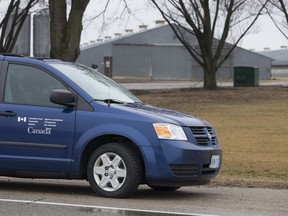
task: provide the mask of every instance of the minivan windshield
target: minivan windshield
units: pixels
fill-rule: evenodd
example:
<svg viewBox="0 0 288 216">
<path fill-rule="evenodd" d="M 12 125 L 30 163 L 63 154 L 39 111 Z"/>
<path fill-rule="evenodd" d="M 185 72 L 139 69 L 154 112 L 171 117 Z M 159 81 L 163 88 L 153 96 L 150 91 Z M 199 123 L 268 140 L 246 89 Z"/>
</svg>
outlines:
<svg viewBox="0 0 288 216">
<path fill-rule="evenodd" d="M 72 63 L 54 62 L 49 62 L 50 65 L 58 70 L 69 78 L 80 87 L 87 93 L 95 100 L 103 101 L 111 103 L 135 103 L 142 102 L 138 98 L 126 89 L 114 81 L 100 73 L 88 67 L 81 65 Z"/>
</svg>

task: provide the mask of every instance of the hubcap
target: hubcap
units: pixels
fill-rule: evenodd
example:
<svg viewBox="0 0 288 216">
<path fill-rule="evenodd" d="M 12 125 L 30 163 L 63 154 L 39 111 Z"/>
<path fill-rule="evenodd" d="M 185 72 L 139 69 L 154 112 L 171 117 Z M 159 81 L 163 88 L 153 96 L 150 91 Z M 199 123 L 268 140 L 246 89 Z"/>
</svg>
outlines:
<svg viewBox="0 0 288 216">
<path fill-rule="evenodd" d="M 118 155 L 114 153 L 108 152 L 110 153 L 105 153 L 100 156 L 96 161 L 94 165 L 93 171 L 95 180 L 98 186 L 102 189 L 106 191 L 115 191 L 119 189 L 124 183 L 127 175 L 127 171 L 125 163 L 122 158 Z"/>
</svg>

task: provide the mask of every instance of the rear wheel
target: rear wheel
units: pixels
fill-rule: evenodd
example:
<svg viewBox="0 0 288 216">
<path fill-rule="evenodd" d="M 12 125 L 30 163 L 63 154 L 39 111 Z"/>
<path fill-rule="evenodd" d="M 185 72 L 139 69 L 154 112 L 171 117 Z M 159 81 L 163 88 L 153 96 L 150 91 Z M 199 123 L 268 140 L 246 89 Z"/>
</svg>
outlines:
<svg viewBox="0 0 288 216">
<path fill-rule="evenodd" d="M 87 177 L 90 184 L 92 188 L 98 195 L 106 197 L 127 197 L 132 195 L 137 189 L 142 179 L 142 166 L 137 153 L 128 147 L 117 143 L 110 143 L 102 146 L 95 150 L 91 156 L 88 163 L 87 170 Z"/>
</svg>

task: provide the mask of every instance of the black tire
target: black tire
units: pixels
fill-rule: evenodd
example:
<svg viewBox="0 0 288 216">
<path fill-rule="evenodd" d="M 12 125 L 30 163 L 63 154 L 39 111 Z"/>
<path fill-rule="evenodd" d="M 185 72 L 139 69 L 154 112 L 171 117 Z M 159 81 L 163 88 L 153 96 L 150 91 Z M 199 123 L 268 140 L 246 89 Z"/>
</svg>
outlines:
<svg viewBox="0 0 288 216">
<path fill-rule="evenodd" d="M 148 185 L 151 189 L 159 191 L 175 191 L 181 188 L 180 186 L 156 186 Z"/>
<path fill-rule="evenodd" d="M 124 145 L 117 143 L 110 143 L 102 146 L 95 150 L 91 156 L 88 162 L 87 171 L 87 177 L 91 187 L 96 193 L 96 194 L 104 197 L 119 198 L 128 197 L 132 195 L 137 189 L 142 180 L 142 167 L 141 162 L 137 153 L 130 148 Z"/>
</svg>

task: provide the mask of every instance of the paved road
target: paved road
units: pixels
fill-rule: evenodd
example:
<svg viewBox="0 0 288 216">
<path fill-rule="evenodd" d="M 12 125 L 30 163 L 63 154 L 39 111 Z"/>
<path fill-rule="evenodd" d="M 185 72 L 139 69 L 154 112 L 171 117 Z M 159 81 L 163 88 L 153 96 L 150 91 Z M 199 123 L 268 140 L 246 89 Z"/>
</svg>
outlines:
<svg viewBox="0 0 288 216">
<path fill-rule="evenodd" d="M 129 90 L 156 90 L 165 89 L 196 88 L 202 88 L 203 86 L 203 82 L 185 81 L 161 81 L 141 82 L 130 82 L 126 83 L 120 81 L 122 80 L 118 80 L 119 83 Z M 288 81 L 286 80 L 271 80 L 267 81 L 260 81 L 260 86 L 288 86 Z M 217 83 L 218 87 L 231 87 L 233 86 L 233 82 L 219 82 Z"/>
<path fill-rule="evenodd" d="M 0 215 L 10 216 L 11 215 L 31 216 L 35 215 L 67 215 L 71 216 L 75 215 L 79 216 L 86 215 L 109 215 L 113 216 L 118 215 L 141 215 L 146 216 L 161 215 L 202 215 L 245 216 L 249 215 L 262 216 L 270 215 L 277 216 L 288 216 L 288 190 L 256 189 L 225 188 L 223 187 L 215 188 L 203 187 L 186 187 L 174 192 L 164 192 L 154 191 L 145 186 L 141 186 L 133 197 L 128 199 L 113 199 L 97 197 L 92 191 L 85 181 L 45 180 L 16 179 L 10 178 L 0 177 Z"/>
</svg>

